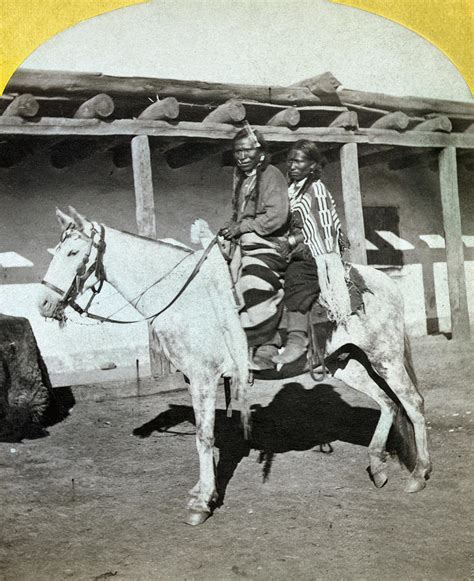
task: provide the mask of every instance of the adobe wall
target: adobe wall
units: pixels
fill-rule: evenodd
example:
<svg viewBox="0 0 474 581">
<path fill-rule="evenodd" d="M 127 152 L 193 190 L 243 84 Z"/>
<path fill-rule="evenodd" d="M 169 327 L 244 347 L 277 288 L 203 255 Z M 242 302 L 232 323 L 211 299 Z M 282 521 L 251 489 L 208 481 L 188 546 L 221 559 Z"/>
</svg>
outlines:
<svg viewBox="0 0 474 581">
<path fill-rule="evenodd" d="M 0 243 L 0 281 L 0 311 L 9 314 L 27 316 L 31 321 L 47 363 L 59 383 L 61 374 L 76 372 L 91 372 L 111 362 L 134 376 L 137 359 L 142 373 L 148 373 L 147 330 L 144 324 L 128 327 L 91 324 L 76 317 L 61 331 L 56 323 L 43 321 L 36 312 L 35 297 L 51 257 L 47 250 L 55 246 L 60 235 L 54 212 L 56 206 L 66 210 L 69 204 L 90 218 L 117 228 L 136 232 L 132 168 L 116 169 L 108 154 L 96 155 L 67 169 L 59 170 L 52 168 L 46 153 L 39 151 L 13 169 L 0 169 L 1 188 L 0 203 L 1 228 Z M 407 308 L 406 319 L 410 333 L 416 335 L 450 330 L 444 249 L 429 247 L 440 243 L 438 238 L 420 239 L 420 235 L 443 237 L 441 210 L 437 173 L 420 167 L 399 171 L 390 171 L 382 165 L 361 169 L 361 183 L 364 206 L 378 209 L 369 211 L 365 234 L 370 243 L 369 260 L 387 270 L 399 284 L 405 296 Z M 232 169 L 220 167 L 220 155 L 178 170 L 171 170 L 158 157 L 153 160 L 153 170 L 158 237 L 171 237 L 190 245 L 189 226 L 196 217 L 204 217 L 215 231 L 229 217 Z M 474 259 L 472 247 L 474 232 L 474 206 L 470 173 L 460 171 L 459 179 L 464 234 L 472 237 L 466 239 L 465 254 L 470 299 L 471 318 L 474 322 Z M 338 164 L 333 164 L 326 169 L 325 181 L 333 193 L 344 221 Z M 95 306 L 95 311 L 108 314 L 121 307 L 123 301 L 108 287 Z M 392 232 L 397 237 L 387 240 L 378 235 L 382 231 Z M 135 315 L 130 306 L 121 312 L 123 318 Z"/>
</svg>

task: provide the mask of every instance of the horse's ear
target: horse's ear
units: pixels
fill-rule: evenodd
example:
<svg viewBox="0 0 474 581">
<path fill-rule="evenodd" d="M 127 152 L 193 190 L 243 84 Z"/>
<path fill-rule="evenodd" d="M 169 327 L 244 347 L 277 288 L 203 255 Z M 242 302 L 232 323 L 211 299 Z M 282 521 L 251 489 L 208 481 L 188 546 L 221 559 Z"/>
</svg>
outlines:
<svg viewBox="0 0 474 581">
<path fill-rule="evenodd" d="M 74 224 L 74 220 L 70 217 L 64 213 L 58 208 L 56 208 L 56 215 L 59 222 L 61 226 L 62 230 L 66 230 L 69 227 Z"/>
<path fill-rule="evenodd" d="M 71 206 L 69 206 L 69 210 L 72 217 L 75 223 L 79 230 L 83 231 L 87 225 L 88 223 L 87 219 L 78 212 Z"/>
</svg>

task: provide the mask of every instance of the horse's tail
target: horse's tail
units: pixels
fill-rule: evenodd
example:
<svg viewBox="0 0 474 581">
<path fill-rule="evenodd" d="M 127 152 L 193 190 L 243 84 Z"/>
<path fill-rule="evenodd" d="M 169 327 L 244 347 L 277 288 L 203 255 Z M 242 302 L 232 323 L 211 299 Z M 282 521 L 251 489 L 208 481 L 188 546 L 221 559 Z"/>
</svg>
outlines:
<svg viewBox="0 0 474 581">
<path fill-rule="evenodd" d="M 413 426 L 402 404 L 399 405 L 394 425 L 395 447 L 398 458 L 401 463 L 407 467 L 410 471 L 414 469 L 417 457 L 416 445 Z M 407 334 L 405 332 L 404 339 L 404 367 L 416 390 L 418 383 L 412 360 L 411 349 Z"/>
<path fill-rule="evenodd" d="M 395 420 L 394 427 L 394 436 L 393 447 L 400 463 L 405 466 L 411 472 L 414 468 L 416 463 L 417 455 L 413 426 L 403 407 L 399 406 Z"/>
</svg>

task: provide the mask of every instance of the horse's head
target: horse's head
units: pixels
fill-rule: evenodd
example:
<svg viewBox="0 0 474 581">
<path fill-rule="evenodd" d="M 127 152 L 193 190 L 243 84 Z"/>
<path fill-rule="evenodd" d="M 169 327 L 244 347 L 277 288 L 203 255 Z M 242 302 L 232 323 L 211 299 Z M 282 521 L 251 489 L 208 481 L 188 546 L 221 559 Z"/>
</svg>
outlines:
<svg viewBox="0 0 474 581">
<path fill-rule="evenodd" d="M 64 310 L 66 306 L 73 304 L 78 297 L 98 282 L 102 283 L 104 279 L 102 256 L 105 249 L 103 226 L 91 222 L 79 214 L 75 209 L 71 207 L 69 216 L 57 209 L 56 214 L 62 229 L 61 239 L 55 249 L 52 261 L 42 283 L 38 306 L 42 316 L 55 319 L 61 321 L 65 321 Z"/>
</svg>

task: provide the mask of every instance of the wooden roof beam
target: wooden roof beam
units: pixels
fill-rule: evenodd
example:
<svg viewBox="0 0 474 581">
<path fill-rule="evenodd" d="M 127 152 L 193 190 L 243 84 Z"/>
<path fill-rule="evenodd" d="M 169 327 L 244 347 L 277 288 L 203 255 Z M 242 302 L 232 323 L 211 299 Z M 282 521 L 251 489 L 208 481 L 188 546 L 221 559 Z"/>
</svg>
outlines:
<svg viewBox="0 0 474 581">
<path fill-rule="evenodd" d="M 338 127 L 343 128 L 347 130 L 357 130 L 359 127 L 359 122 L 357 113 L 354 111 L 346 111 L 341 113 L 330 123 L 329 127 Z"/>
<path fill-rule="evenodd" d="M 83 119 L 106 118 L 112 114 L 114 110 L 114 103 L 112 98 L 108 95 L 104 93 L 100 93 L 89 99 L 80 105 L 73 116 L 76 119 Z"/>
<path fill-rule="evenodd" d="M 314 93 L 306 86 L 294 86 L 290 87 L 229 84 L 136 77 L 117 77 L 98 74 L 18 69 L 10 80 L 5 91 L 9 93 L 31 93 L 35 95 L 44 95 L 57 96 L 64 95 L 85 97 L 104 92 L 112 96 L 133 97 L 154 97 L 158 94 L 162 97 L 172 96 L 181 101 L 190 103 L 219 104 L 233 98 L 244 100 L 248 99 L 287 106 L 296 105 L 315 105 L 324 103 L 324 75 L 320 75 L 321 97 Z M 401 97 L 352 90 L 343 87 L 339 84 L 336 89 L 336 96 L 341 103 L 348 106 L 356 105 L 392 111 L 401 110 L 412 115 L 425 115 L 432 112 L 448 115 L 466 115 L 474 117 L 474 104 L 470 103 L 407 96 Z M 328 98 L 333 99 L 334 95 L 329 84 Z M 330 80 L 330 73 L 325 73 Z"/>
<path fill-rule="evenodd" d="M 238 129 L 229 124 L 209 124 L 182 122 L 172 125 L 163 121 L 150 121 L 118 119 L 108 124 L 95 119 L 84 119 L 44 118 L 34 123 L 20 122 L 14 117 L 0 117 L 0 135 L 87 136 L 131 136 L 143 134 L 168 140 L 192 140 L 201 141 L 232 140 Z M 268 142 L 291 143 L 303 138 L 322 143 L 346 143 L 350 142 L 413 147 L 444 147 L 448 145 L 468 149 L 474 149 L 474 133 L 450 133 L 411 131 L 400 133 L 394 130 L 362 128 L 354 132 L 335 127 L 300 127 L 295 131 L 282 127 L 256 126 Z"/>
<path fill-rule="evenodd" d="M 278 112 L 265 123 L 269 126 L 280 127 L 284 127 L 291 128 L 295 127 L 299 124 L 301 116 L 300 112 L 295 107 L 290 107 Z"/>
<path fill-rule="evenodd" d="M 435 131 L 450 133 L 452 130 L 452 124 L 450 120 L 447 116 L 434 116 L 425 120 L 413 127 L 412 131 L 426 131 L 424 132 Z"/>
<path fill-rule="evenodd" d="M 410 118 L 404 113 L 400 111 L 395 111 L 379 118 L 371 126 L 372 129 L 389 129 L 399 131 L 403 131 L 407 129 L 410 121 Z"/>
<path fill-rule="evenodd" d="M 202 122 L 204 124 L 214 123 L 221 124 L 232 124 L 242 122 L 246 116 L 246 110 L 244 105 L 239 101 L 235 99 L 232 99 L 220 105 L 206 116 Z"/>
<path fill-rule="evenodd" d="M 167 97 L 161 100 L 157 99 L 157 101 L 153 103 L 143 110 L 137 118 L 141 120 L 158 120 L 171 121 L 177 119 L 179 115 L 179 104 L 176 98 L 172 97 Z"/>
<path fill-rule="evenodd" d="M 7 106 L 2 115 L 5 117 L 11 117 L 13 116 L 27 118 L 35 117 L 39 110 L 39 104 L 37 100 L 30 94 L 21 94 L 14 98 L 12 102 Z"/>
</svg>

